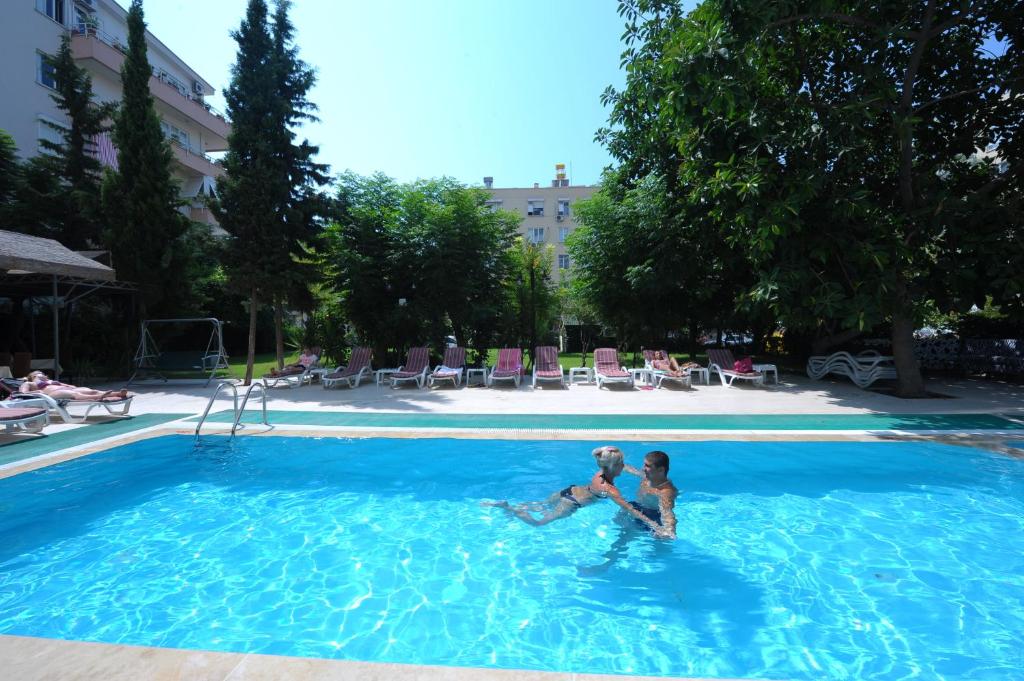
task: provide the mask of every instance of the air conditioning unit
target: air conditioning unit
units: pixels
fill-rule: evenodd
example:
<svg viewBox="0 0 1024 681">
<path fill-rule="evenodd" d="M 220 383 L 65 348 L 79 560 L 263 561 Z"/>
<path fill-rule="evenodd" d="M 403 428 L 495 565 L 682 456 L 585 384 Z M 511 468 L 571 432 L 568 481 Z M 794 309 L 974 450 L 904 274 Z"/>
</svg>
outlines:
<svg viewBox="0 0 1024 681">
<path fill-rule="evenodd" d="M 564 215 L 562 214 L 557 214 L 556 216 L 556 220 L 560 222 L 564 220 Z"/>
<path fill-rule="evenodd" d="M 204 91 L 202 83 L 198 81 L 193 81 L 192 86 L 193 93 L 200 95 L 204 95 Z"/>
</svg>

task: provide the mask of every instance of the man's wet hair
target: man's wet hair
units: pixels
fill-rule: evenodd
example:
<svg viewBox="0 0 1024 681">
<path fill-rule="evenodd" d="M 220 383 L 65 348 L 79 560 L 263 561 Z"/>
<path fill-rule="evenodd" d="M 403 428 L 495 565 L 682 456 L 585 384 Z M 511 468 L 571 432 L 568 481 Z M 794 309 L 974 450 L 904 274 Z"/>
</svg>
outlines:
<svg viewBox="0 0 1024 681">
<path fill-rule="evenodd" d="M 664 451 L 656 450 L 648 453 L 645 458 L 649 460 L 652 466 L 664 469 L 667 474 L 669 470 L 669 457 Z"/>
</svg>

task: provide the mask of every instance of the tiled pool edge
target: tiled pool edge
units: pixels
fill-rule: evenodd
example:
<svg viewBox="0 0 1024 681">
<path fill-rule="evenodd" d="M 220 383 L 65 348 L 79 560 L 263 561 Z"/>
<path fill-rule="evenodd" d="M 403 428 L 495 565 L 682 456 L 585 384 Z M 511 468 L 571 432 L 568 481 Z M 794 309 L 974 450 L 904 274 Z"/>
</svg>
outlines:
<svg viewBox="0 0 1024 681">
<path fill-rule="evenodd" d="M 292 681 L 326 681 L 358 679 L 362 681 L 422 681 L 426 679 L 449 681 L 624 681 L 670 681 L 684 677 L 663 677 L 604 675 L 481 668 L 429 666 L 276 656 L 242 653 L 228 653 L 71 641 L 20 636 L 0 635 L 0 655 L 7 677 L 21 681 L 77 680 L 136 681 L 141 678 L 216 681 L 242 681 L 246 679 L 288 679 Z"/>
</svg>

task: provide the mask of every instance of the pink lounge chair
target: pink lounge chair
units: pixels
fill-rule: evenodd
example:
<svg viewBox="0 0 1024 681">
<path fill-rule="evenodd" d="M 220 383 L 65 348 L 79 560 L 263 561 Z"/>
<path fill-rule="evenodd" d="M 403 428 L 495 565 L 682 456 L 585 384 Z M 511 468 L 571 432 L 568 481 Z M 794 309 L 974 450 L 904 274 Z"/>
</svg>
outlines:
<svg viewBox="0 0 1024 681">
<path fill-rule="evenodd" d="M 599 348 L 594 350 L 595 378 L 599 389 L 606 383 L 619 383 L 628 384 L 630 388 L 634 387 L 633 375 L 620 366 L 618 359 L 618 351 L 614 348 Z"/>
<path fill-rule="evenodd" d="M 557 348 L 553 346 L 540 346 L 535 349 L 534 363 L 532 377 L 532 387 L 537 388 L 537 381 L 557 381 L 559 385 L 564 387 L 564 379 L 563 368 L 558 362 L 558 355 Z"/>
<path fill-rule="evenodd" d="M 451 381 L 454 387 L 458 387 L 460 385 L 465 366 L 465 348 L 459 347 L 448 347 L 445 351 L 441 366 L 439 364 L 428 377 L 428 385 L 432 387 L 439 382 L 444 381 Z"/>
<path fill-rule="evenodd" d="M 656 388 L 661 388 L 666 381 L 678 383 L 687 388 L 691 387 L 691 378 L 689 369 L 682 369 L 678 376 L 673 374 L 668 370 L 669 365 L 668 354 L 666 350 L 645 350 L 641 351 L 645 362 L 645 368 L 652 372 L 653 381 Z"/>
<path fill-rule="evenodd" d="M 0 403 L 0 428 L 9 434 L 18 432 L 33 433 L 41 433 L 42 429 L 49 423 L 47 409 L 35 407 L 24 407 L 14 406 L 9 403 Z"/>
<path fill-rule="evenodd" d="M 399 368 L 399 370 L 391 375 L 392 388 L 397 387 L 398 383 L 403 382 L 414 381 L 420 389 L 423 387 L 429 370 L 429 349 L 426 347 L 415 347 L 409 349 L 408 355 L 405 364 Z"/>
<path fill-rule="evenodd" d="M 487 385 L 492 387 L 495 380 L 504 381 L 512 381 L 517 388 L 519 387 L 522 373 L 522 354 L 520 349 L 516 348 L 503 348 L 499 350 L 498 359 L 496 364 L 487 377 Z"/>
<path fill-rule="evenodd" d="M 343 367 L 339 367 L 333 372 L 322 376 L 322 385 L 324 389 L 332 388 L 343 383 L 351 388 L 358 387 L 361 381 L 372 373 L 370 364 L 372 355 L 371 349 L 366 347 L 353 347 L 348 365 Z"/>
<path fill-rule="evenodd" d="M 718 372 L 722 385 L 730 388 L 736 379 L 753 381 L 755 385 L 764 385 L 764 375 L 760 372 L 755 371 L 749 372 L 738 372 L 733 369 L 735 360 L 730 349 L 709 349 L 707 352 L 709 360 L 709 373 Z"/>
</svg>

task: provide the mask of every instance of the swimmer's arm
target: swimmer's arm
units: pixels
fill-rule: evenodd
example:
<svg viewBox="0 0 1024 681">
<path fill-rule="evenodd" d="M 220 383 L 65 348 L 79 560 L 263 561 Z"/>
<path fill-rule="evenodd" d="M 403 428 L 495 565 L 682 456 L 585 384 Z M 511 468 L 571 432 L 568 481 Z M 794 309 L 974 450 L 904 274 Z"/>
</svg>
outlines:
<svg viewBox="0 0 1024 681">
<path fill-rule="evenodd" d="M 676 535 L 677 519 L 674 512 L 675 501 L 677 494 L 676 490 L 672 489 L 665 492 L 659 496 L 659 509 L 662 522 L 660 528 L 658 528 L 659 536 L 669 539 L 675 539 Z"/>
<path fill-rule="evenodd" d="M 631 465 L 625 464 L 623 469 L 625 473 L 626 472 L 639 477 L 643 477 L 643 472 Z"/>
</svg>

